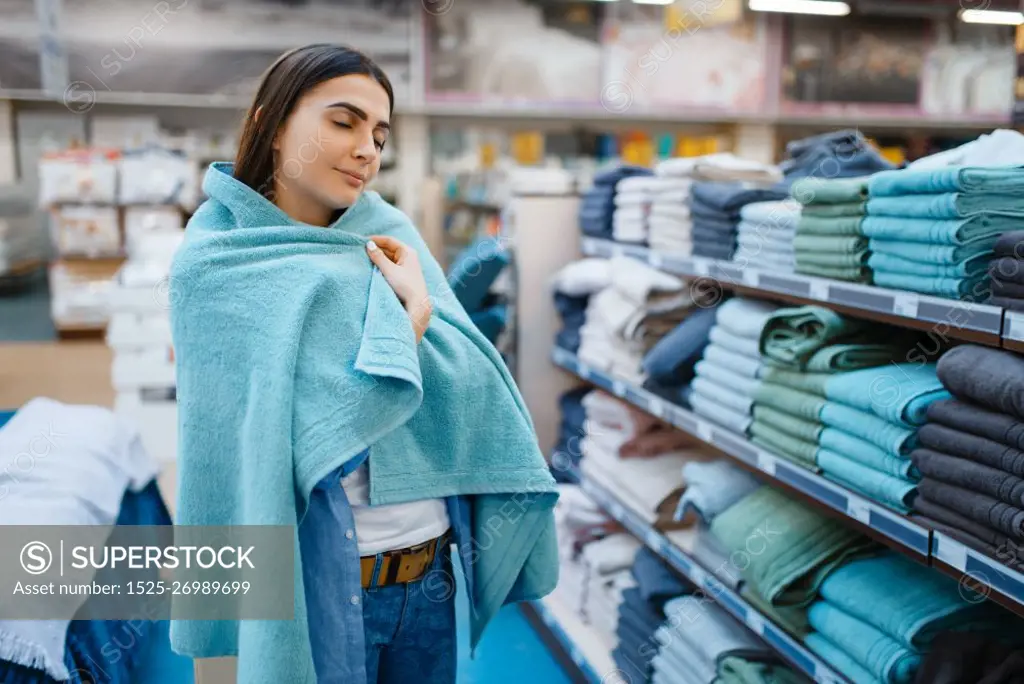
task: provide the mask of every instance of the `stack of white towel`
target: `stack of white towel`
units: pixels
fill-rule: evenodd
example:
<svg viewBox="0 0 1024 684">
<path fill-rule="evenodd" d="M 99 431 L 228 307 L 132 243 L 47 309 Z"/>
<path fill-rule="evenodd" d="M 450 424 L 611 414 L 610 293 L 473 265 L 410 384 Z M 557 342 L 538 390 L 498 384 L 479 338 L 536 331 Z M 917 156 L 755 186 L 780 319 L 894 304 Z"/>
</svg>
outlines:
<svg viewBox="0 0 1024 684">
<path fill-rule="evenodd" d="M 721 305 L 716 312 L 716 322 L 709 334 L 710 343 L 705 349 L 702 360 L 695 365 L 696 376 L 692 383 L 691 405 L 696 413 L 741 434 L 745 434 L 752 421 L 753 398 L 760 381 L 762 361 L 759 349 L 760 334 L 768 318 L 780 306 L 769 302 L 744 298 L 734 298 Z"/>
<path fill-rule="evenodd" d="M 737 249 L 732 261 L 754 268 L 760 268 L 784 272 L 794 272 L 796 263 L 793 243 L 800 214 L 800 204 L 791 199 L 780 201 L 756 202 L 743 206 L 740 211 L 741 220 L 737 228 Z"/>
<path fill-rule="evenodd" d="M 642 368 L 643 357 L 656 341 L 681 322 L 689 311 L 708 293 L 689 286 L 688 282 L 656 270 L 637 260 L 626 257 L 612 258 L 608 265 L 609 285 L 590 298 L 587 307 L 585 324 L 580 328 L 580 346 L 578 352 L 579 359 L 596 369 L 611 373 L 628 382 L 640 385 L 645 378 Z"/>
</svg>

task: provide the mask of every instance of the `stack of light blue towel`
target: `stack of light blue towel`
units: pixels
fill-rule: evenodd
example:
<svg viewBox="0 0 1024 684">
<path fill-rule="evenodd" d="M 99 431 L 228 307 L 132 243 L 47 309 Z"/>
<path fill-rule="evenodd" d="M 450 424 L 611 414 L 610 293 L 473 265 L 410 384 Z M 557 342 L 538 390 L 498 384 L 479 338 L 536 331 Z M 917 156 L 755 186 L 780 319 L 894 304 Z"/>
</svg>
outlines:
<svg viewBox="0 0 1024 684">
<path fill-rule="evenodd" d="M 862 224 L 863 232 L 869 237 L 870 261 L 876 285 L 955 299 L 982 301 L 989 295 L 986 272 L 997 237 L 1004 231 L 1014 230 L 1024 218 L 1024 167 L 987 167 L 951 166 L 936 169 L 909 169 L 879 172 L 870 178 L 868 189 L 867 216 Z"/>
<path fill-rule="evenodd" d="M 811 606 L 808 617 L 814 631 L 805 639 L 807 646 L 856 684 L 912 684 L 923 659 L 937 634 L 945 630 L 1011 634 L 1009 627 L 1017 617 L 958 585 L 957 581 L 891 551 L 876 556 L 851 560 L 832 572 L 819 586 L 820 599 Z"/>
<path fill-rule="evenodd" d="M 740 221 L 737 227 L 737 248 L 733 260 L 747 267 L 793 273 L 795 266 L 794 240 L 797 224 L 801 213 L 799 204 L 791 199 L 787 200 L 756 202 L 745 205 L 740 210 Z"/>
</svg>

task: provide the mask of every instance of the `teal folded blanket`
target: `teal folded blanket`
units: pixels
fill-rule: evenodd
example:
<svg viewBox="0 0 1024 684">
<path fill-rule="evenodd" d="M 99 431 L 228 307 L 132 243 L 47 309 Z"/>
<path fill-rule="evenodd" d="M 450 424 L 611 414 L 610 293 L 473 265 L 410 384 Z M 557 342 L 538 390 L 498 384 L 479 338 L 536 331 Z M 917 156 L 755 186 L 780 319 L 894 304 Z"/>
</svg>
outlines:
<svg viewBox="0 0 1024 684">
<path fill-rule="evenodd" d="M 878 680 L 887 684 L 912 684 L 922 659 L 921 654 L 909 649 L 874 627 L 847 614 L 826 601 L 817 601 L 810 608 L 808 614 L 810 625 L 820 634 L 841 649 Z"/>
<path fill-rule="evenodd" d="M 963 631 L 1008 624 L 1004 609 L 989 601 L 975 602 L 965 600 L 957 580 L 887 550 L 876 556 L 851 560 L 831 573 L 820 585 L 821 597 L 840 610 L 874 627 L 906 647 L 917 650 L 925 649 L 939 632 L 948 630 Z"/>
<path fill-rule="evenodd" d="M 834 570 L 848 560 L 878 549 L 874 542 L 833 518 L 820 513 L 767 485 L 749 494 L 715 517 L 711 525 L 711 532 L 729 552 L 743 552 L 750 563 L 741 573 L 757 593 L 772 604 L 806 606 L 812 602 L 822 581 Z"/>
<path fill-rule="evenodd" d="M 825 394 L 825 385 L 831 374 L 823 372 L 801 372 L 779 367 L 767 366 L 762 373 L 762 380 L 767 383 L 771 383 L 775 385 L 781 385 L 787 388 L 815 395 L 824 398 Z"/>
<path fill-rule="evenodd" d="M 805 641 L 806 645 L 825 662 L 842 674 L 854 684 L 880 684 L 874 675 L 865 669 L 853 658 L 842 649 L 831 642 L 820 633 L 814 632 L 807 637 Z"/>
<path fill-rule="evenodd" d="M 862 201 L 836 204 L 820 204 L 814 203 L 803 206 L 801 217 L 833 218 L 848 217 L 863 217 L 866 213 L 866 202 Z"/>
<path fill-rule="evenodd" d="M 846 317 L 824 307 L 811 305 L 807 306 L 779 309 L 770 316 L 762 329 L 759 345 L 762 356 L 771 363 L 791 369 L 821 372 L 884 364 L 903 351 L 902 342 L 876 343 L 877 334 L 867 322 Z"/>
<path fill-rule="evenodd" d="M 851 253 L 861 252 L 868 247 L 867 237 L 859 236 L 827 235 L 810 235 L 798 233 L 793 241 L 794 251 L 798 252 L 817 252 L 834 253 L 838 252 Z"/>
<path fill-rule="evenodd" d="M 980 214 L 964 219 L 948 220 L 900 218 L 887 216 L 869 216 L 863 219 L 862 234 L 870 238 L 898 241 L 948 245 L 962 245 L 981 238 L 998 237 L 1001 233 L 1013 230 L 1019 225 L 1019 221 L 1002 215 Z"/>
<path fill-rule="evenodd" d="M 890 363 L 882 366 L 835 374 L 827 380 L 825 391 L 826 398 L 871 413 L 889 422 L 909 428 L 925 424 L 927 407 L 934 402 L 952 397 L 937 377 L 935 364 Z"/>
<path fill-rule="evenodd" d="M 924 262 L 917 261 L 879 252 L 871 252 L 867 262 L 868 266 L 877 271 L 884 271 L 909 275 L 942 278 L 959 278 L 983 275 L 987 270 L 991 261 L 991 254 L 986 254 L 975 256 L 955 264 L 947 264 Z"/>
<path fill-rule="evenodd" d="M 870 197 L 897 196 L 920 194 L 963 192 L 968 193 L 1006 193 L 1011 194 L 1024 192 L 1024 167 L 1014 166 L 986 167 L 958 165 L 932 169 L 908 169 L 884 171 L 872 175 L 867 183 Z"/>
<path fill-rule="evenodd" d="M 868 177 L 834 179 L 809 176 L 796 180 L 791 187 L 791 196 L 798 202 L 804 205 L 823 204 L 840 204 L 863 201 L 868 197 Z"/>
<path fill-rule="evenodd" d="M 894 455 L 906 455 L 915 447 L 914 431 L 892 424 L 870 413 L 835 402 L 827 402 L 821 411 L 820 418 L 822 423 L 829 427 L 836 428 L 870 443 L 876 446 L 886 453 Z"/>
<path fill-rule="evenodd" d="M 842 252 L 795 250 L 794 254 L 795 264 L 800 266 L 809 265 L 830 268 L 862 268 L 868 260 L 869 253 L 866 248 L 855 252 Z"/>
<path fill-rule="evenodd" d="M 940 264 L 958 264 L 979 255 L 991 254 L 996 239 L 986 238 L 962 245 L 949 245 L 929 244 L 914 242 L 871 239 L 869 247 L 872 253 L 884 253 L 910 260 Z"/>
<path fill-rule="evenodd" d="M 867 215 L 930 219 L 953 219 L 964 218 L 979 214 L 1000 214 L 1013 217 L 1024 216 L 1024 199 L 1021 195 L 948 193 L 927 195 L 905 195 L 894 197 L 872 197 L 867 202 Z"/>
<path fill-rule="evenodd" d="M 821 432 L 818 439 L 820 449 L 818 453 L 819 458 L 822 450 L 828 450 L 877 471 L 910 481 L 917 481 L 919 474 L 910 459 L 894 455 L 885 451 L 878 446 L 837 428 L 825 427 Z"/>
<path fill-rule="evenodd" d="M 815 461 L 818 449 L 817 444 L 789 434 L 755 418 L 751 423 L 748 429 L 752 443 L 811 471 L 817 472 L 818 468 Z"/>
<path fill-rule="evenodd" d="M 871 283 L 871 270 L 865 266 L 857 267 L 835 267 L 804 263 L 799 263 L 795 265 L 794 272 L 813 276 L 858 283 Z"/>
<path fill-rule="evenodd" d="M 821 217 L 804 214 L 799 219 L 796 229 L 796 235 L 843 236 L 861 236 L 865 234 L 861 228 L 862 216 L 844 217 Z"/>
<path fill-rule="evenodd" d="M 769 406 L 807 421 L 817 422 L 821 411 L 827 402 L 824 398 L 784 386 L 768 382 L 762 382 L 756 389 L 753 395 L 756 405 Z"/>
<path fill-rule="evenodd" d="M 781 627 L 789 634 L 800 640 L 806 637 L 811 632 L 807 617 L 807 606 L 776 605 L 768 602 L 754 590 L 749 583 L 741 583 L 740 594 L 755 610 L 767 617 L 773 622 Z"/>
<path fill-rule="evenodd" d="M 911 275 L 884 271 L 874 271 L 874 283 L 881 287 L 902 290 L 953 299 L 976 301 L 981 301 L 987 298 L 990 292 L 990 286 L 987 274 L 981 274 L 976 276 L 960 278 L 932 277 Z"/>
<path fill-rule="evenodd" d="M 795 438 L 811 443 L 816 444 L 824 426 L 819 422 L 804 419 L 768 405 L 754 405 L 752 413 L 755 421 Z"/>
<path fill-rule="evenodd" d="M 816 455 L 819 467 L 828 479 L 835 481 L 873 500 L 886 505 L 898 512 L 905 514 L 910 511 L 916 491 L 916 483 L 875 470 L 835 452 L 821 448 Z"/>
<path fill-rule="evenodd" d="M 485 627 L 504 603 L 538 598 L 552 591 L 558 579 L 558 562 L 553 510 L 558 490 L 538 444 L 527 408 L 499 354 L 475 327 L 448 287 L 443 272 L 406 216 L 369 191 L 327 229 L 296 222 L 267 199 L 232 176 L 232 165 L 217 163 L 207 171 L 202 188 L 208 198 L 190 220 L 169 276 L 179 418 L 177 525 L 285 525 L 297 529 L 315 484 L 369 448 L 369 501 L 374 505 L 464 495 L 471 505 L 473 538 L 491 540 L 473 551 L 470 641 L 475 647 Z M 296 554 L 294 586 L 278 588 L 295 596 L 295 619 L 275 621 L 172 621 L 171 638 L 175 651 L 196 658 L 238 655 L 238 681 L 311 683 L 316 680 L 307 625 L 301 554 Z M 392 235 L 417 251 L 433 301 L 433 315 L 419 344 L 405 309 L 366 253 L 367 238 L 376 234 Z M 499 536 L 484 525 L 495 518 L 505 523 Z M 516 505 L 515 519 L 501 513 L 510 505 Z M 251 597 L 238 597 L 239 608 L 244 610 Z"/>
</svg>

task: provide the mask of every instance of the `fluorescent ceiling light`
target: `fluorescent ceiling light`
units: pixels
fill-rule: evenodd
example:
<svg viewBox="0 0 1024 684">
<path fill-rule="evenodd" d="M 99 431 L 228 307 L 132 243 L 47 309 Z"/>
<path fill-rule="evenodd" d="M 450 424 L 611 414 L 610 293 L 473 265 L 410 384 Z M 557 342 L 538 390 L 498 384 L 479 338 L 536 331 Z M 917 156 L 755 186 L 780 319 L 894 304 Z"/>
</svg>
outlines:
<svg viewBox="0 0 1024 684">
<path fill-rule="evenodd" d="M 844 16 L 850 14 L 850 6 L 845 2 L 826 0 L 750 0 L 749 5 L 750 9 L 756 11 L 822 15 L 833 16 Z"/>
<path fill-rule="evenodd" d="M 977 9 L 965 9 L 960 12 L 959 16 L 962 21 L 966 23 L 1010 25 L 1014 26 L 1024 24 L 1024 13 L 1017 11 L 983 10 Z"/>
</svg>

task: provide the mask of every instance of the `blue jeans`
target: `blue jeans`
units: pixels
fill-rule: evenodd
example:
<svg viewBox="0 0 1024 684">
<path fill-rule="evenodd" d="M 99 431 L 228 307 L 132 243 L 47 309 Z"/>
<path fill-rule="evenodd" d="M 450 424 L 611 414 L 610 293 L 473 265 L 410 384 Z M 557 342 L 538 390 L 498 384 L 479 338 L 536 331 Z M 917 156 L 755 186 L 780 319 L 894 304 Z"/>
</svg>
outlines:
<svg viewBox="0 0 1024 684">
<path fill-rule="evenodd" d="M 362 598 L 366 653 L 367 684 L 400 684 L 413 680 L 427 684 L 453 684 L 456 680 L 457 647 L 455 601 L 456 585 L 453 571 L 450 545 L 444 547 L 443 552 L 439 549 L 431 566 L 421 579 L 410 583 L 363 589 Z M 375 576 L 379 573 L 380 561 L 379 556 Z"/>
</svg>

